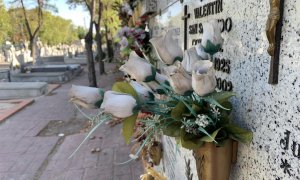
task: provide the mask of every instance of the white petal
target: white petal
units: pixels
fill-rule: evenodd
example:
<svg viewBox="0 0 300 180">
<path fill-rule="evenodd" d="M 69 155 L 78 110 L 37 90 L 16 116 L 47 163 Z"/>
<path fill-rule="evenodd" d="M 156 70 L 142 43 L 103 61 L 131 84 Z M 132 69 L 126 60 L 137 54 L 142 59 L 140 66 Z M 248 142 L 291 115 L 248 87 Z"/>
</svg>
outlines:
<svg viewBox="0 0 300 180">
<path fill-rule="evenodd" d="M 193 72 L 198 75 L 204 74 L 208 72 L 213 66 L 213 63 L 211 61 L 207 60 L 202 60 L 204 61 L 198 61 L 198 62 L 194 64 Z"/>
<path fill-rule="evenodd" d="M 222 46 L 223 42 L 223 38 L 221 36 L 221 29 L 220 25 L 217 20 L 211 20 L 211 21 L 203 23 L 203 33 L 202 42 L 202 46 L 206 47 L 207 41 L 210 40 L 214 45 L 221 44 Z"/>
<path fill-rule="evenodd" d="M 130 84 L 135 90 L 138 94 L 141 99 L 146 100 L 150 98 L 150 96 L 151 90 L 148 88 L 142 85 L 137 82 L 133 81 L 131 81 Z"/>
<path fill-rule="evenodd" d="M 194 64 L 200 60 L 201 60 L 201 57 L 198 55 L 195 47 L 191 48 L 185 51 L 182 63 L 181 63 L 186 72 L 192 73 L 193 67 L 194 69 Z"/>
<path fill-rule="evenodd" d="M 101 108 L 104 109 L 104 113 L 105 112 L 119 118 L 126 118 L 131 116 L 132 114 L 133 116 L 133 110 L 136 105 L 136 101 L 132 96 L 125 94 L 112 91 L 108 91 L 104 93 L 104 98 Z"/>
<path fill-rule="evenodd" d="M 120 67 L 120 70 L 130 75 L 132 79 L 134 79 L 139 82 L 144 82 L 147 77 L 152 75 L 152 66 L 142 58 L 140 58 L 133 50 L 130 55 L 129 59 L 124 65 Z"/>
<path fill-rule="evenodd" d="M 186 73 L 182 66 L 179 66 L 175 71 L 175 72 L 168 75 L 170 82 L 170 84 L 175 92 L 178 94 L 182 95 L 187 92 L 191 90 L 192 90 L 192 86 L 191 77 L 190 75 Z"/>
<path fill-rule="evenodd" d="M 169 80 L 167 76 L 165 75 L 161 75 L 163 74 L 156 73 L 156 78 L 155 76 L 156 81 L 157 81 L 162 84 L 165 83 L 167 82 L 165 81 L 169 82 Z"/>
<path fill-rule="evenodd" d="M 203 74 L 195 73 L 195 71 L 193 71 L 192 78 L 192 82 L 193 90 L 200 96 L 204 96 L 208 94 L 213 92 L 215 89 L 217 82 L 216 84 L 215 71 L 212 66 L 208 71 L 208 72 Z"/>
<path fill-rule="evenodd" d="M 98 88 L 83 86 L 72 85 L 71 89 L 69 91 L 69 96 L 70 100 L 72 98 L 77 99 L 84 102 L 84 103 L 89 104 L 95 104 L 95 103 L 103 98 L 99 93 L 99 88 Z"/>
<path fill-rule="evenodd" d="M 203 46 L 199 43 L 195 48 L 197 52 L 198 56 L 201 56 L 199 57 L 203 60 L 208 60 L 209 58 L 208 54 L 204 51 Z"/>
<path fill-rule="evenodd" d="M 173 64 L 176 57 L 181 57 L 183 56 L 183 52 L 179 45 L 178 46 L 178 42 L 175 41 L 172 36 L 173 35 L 173 31 L 168 31 L 165 36 L 162 36 L 155 38 L 150 39 L 150 42 L 154 48 L 155 51 L 159 59 L 164 63 L 168 65 L 169 65 Z"/>
</svg>

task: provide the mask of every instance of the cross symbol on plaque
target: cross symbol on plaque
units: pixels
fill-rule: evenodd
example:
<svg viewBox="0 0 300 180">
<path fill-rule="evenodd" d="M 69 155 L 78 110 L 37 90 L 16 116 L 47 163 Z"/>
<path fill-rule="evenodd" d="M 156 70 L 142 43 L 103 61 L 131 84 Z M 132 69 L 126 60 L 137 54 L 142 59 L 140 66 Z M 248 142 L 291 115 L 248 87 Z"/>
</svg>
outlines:
<svg viewBox="0 0 300 180">
<path fill-rule="evenodd" d="M 190 14 L 188 12 L 188 7 L 186 4 L 184 7 L 184 17 L 183 15 L 182 20 L 184 20 L 184 50 L 188 49 L 187 48 L 187 41 L 188 43 L 187 39 L 188 40 L 187 38 L 188 32 L 187 28 L 188 30 L 188 19 L 190 18 Z"/>
</svg>

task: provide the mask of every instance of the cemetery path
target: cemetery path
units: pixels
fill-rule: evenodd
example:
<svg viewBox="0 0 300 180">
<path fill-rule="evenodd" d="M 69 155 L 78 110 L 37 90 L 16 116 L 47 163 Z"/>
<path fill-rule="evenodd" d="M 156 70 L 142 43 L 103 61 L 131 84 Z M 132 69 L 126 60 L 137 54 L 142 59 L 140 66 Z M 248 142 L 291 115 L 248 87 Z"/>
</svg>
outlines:
<svg viewBox="0 0 300 180">
<path fill-rule="evenodd" d="M 72 84 L 81 85 L 87 85 L 87 73 L 83 73 L 78 77 L 60 87 L 47 96 L 36 98 L 34 103 L 9 118 L 4 122 L 0 124 L 0 180 L 100 180 L 133 180 L 138 179 L 143 170 L 140 162 L 135 162 L 124 165 L 115 165 L 129 159 L 130 147 L 125 144 L 121 135 L 121 125 L 111 128 L 105 124 L 92 135 L 96 137 L 87 141 L 72 158 L 68 158 L 83 140 L 86 134 L 83 130 L 88 126 L 87 121 L 68 101 L 67 93 Z M 106 75 L 98 76 L 99 87 L 106 89 L 110 89 L 115 79 L 123 76 L 119 73 L 109 73 Z M 111 71 L 115 69 L 115 64 L 106 64 L 106 70 Z M 100 148 L 100 152 L 90 153 L 93 148 Z M 94 110 L 84 111 L 89 114 L 95 112 Z M 63 137 L 58 136 L 59 133 L 65 133 Z"/>
</svg>

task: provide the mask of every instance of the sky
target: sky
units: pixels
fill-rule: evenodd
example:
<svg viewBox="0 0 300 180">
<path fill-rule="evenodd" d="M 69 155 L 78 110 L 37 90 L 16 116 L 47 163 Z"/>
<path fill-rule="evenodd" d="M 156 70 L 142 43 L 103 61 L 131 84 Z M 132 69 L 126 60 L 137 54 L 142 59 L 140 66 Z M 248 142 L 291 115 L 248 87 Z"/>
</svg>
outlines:
<svg viewBox="0 0 300 180">
<path fill-rule="evenodd" d="M 78 6 L 78 7 L 74 9 L 70 9 L 68 5 L 66 4 L 65 0 L 51 0 L 50 3 L 55 5 L 58 9 L 58 13 L 54 13 L 52 14 L 60 16 L 63 18 L 72 20 L 72 21 L 74 25 L 87 27 L 89 22 L 89 17 L 88 12 L 87 12 L 82 8 L 84 7 Z M 7 8 L 10 7 L 9 1 L 12 1 L 10 0 L 4 0 L 4 2 Z"/>
</svg>

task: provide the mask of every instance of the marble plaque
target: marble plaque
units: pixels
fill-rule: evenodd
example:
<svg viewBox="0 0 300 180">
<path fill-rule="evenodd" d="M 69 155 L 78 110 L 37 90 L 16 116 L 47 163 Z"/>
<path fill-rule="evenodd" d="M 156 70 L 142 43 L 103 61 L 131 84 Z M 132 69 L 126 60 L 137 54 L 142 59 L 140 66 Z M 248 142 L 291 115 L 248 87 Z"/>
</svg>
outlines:
<svg viewBox="0 0 300 180">
<path fill-rule="evenodd" d="M 217 71 L 217 76 L 221 82 L 231 82 L 233 86 L 232 90 L 238 94 L 236 98 L 232 100 L 234 104 L 233 118 L 234 122 L 255 132 L 253 142 L 249 145 L 239 144 L 238 161 L 232 168 L 231 180 L 254 179 L 295 180 L 300 179 L 300 72 L 300 1 L 293 0 L 285 1 L 283 22 L 279 77 L 278 85 L 268 85 L 268 79 L 271 59 L 267 52 L 268 42 L 265 31 L 266 23 L 269 12 L 269 1 L 247 0 L 248 1 L 234 0 L 219 1 L 207 0 L 198 1 L 192 0 L 184 0 L 182 4 L 178 1 L 159 1 L 158 9 L 161 9 L 161 14 L 151 19 L 150 24 L 152 36 L 158 36 L 170 29 L 177 29 L 177 39 L 182 48 L 184 47 L 184 33 L 188 33 L 187 46 L 189 48 L 200 42 L 202 36 L 200 24 L 211 19 L 219 19 L 219 22 L 226 25 L 222 34 L 224 41 L 223 51 L 216 54 L 216 58 L 229 62 L 230 72 Z M 167 154 L 163 168 L 168 176 L 173 178 L 175 173 L 175 179 L 185 179 L 184 158 L 193 159 L 192 154 L 186 150 L 180 149 L 176 152 L 169 141 L 164 141 L 165 150 Z M 188 21 L 188 29 L 184 32 L 183 9 L 186 4 L 190 15 Z M 194 162 L 191 162 L 192 171 L 195 172 Z M 176 153 L 176 160 L 174 164 L 170 165 L 174 158 Z"/>
</svg>

